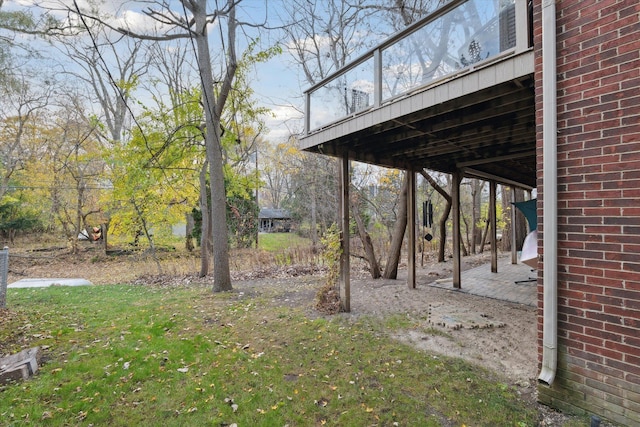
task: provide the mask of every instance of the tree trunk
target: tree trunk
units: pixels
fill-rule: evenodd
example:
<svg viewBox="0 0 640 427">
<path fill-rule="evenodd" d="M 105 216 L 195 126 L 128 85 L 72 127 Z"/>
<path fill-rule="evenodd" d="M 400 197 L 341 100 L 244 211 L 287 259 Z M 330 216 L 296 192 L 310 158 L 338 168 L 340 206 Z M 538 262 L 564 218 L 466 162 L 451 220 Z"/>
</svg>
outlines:
<svg viewBox="0 0 640 427">
<path fill-rule="evenodd" d="M 140 207 L 133 198 L 131 202 L 136 211 L 139 220 L 143 230 L 143 232 L 149 244 L 149 250 L 151 254 L 152 258 L 155 262 L 158 270 L 158 274 L 161 275 L 162 273 L 162 268 L 159 260 L 157 256 L 155 245 L 146 220 Z"/>
<path fill-rule="evenodd" d="M 485 227 L 483 232 L 481 241 L 480 245 L 480 249 L 479 252 L 482 253 L 484 252 L 484 246 L 485 246 L 487 242 L 486 241 L 490 227 L 490 222 L 487 220 L 485 223 Z"/>
<path fill-rule="evenodd" d="M 206 176 L 208 167 L 208 163 L 206 160 L 199 175 L 200 187 L 200 197 L 201 225 L 200 258 L 201 264 L 199 277 L 205 277 L 210 274 L 211 264 L 211 249 L 210 232 L 211 228 L 210 219 L 210 210 L 208 200 L 206 181 Z"/>
<path fill-rule="evenodd" d="M 501 189 L 501 194 L 503 219 L 505 224 L 502 233 L 501 246 L 501 250 L 506 252 L 511 250 L 511 241 L 512 231 L 511 214 L 510 216 L 511 209 L 516 209 L 515 206 L 511 205 L 512 199 L 511 195 L 512 195 L 511 189 L 502 184 Z"/>
<path fill-rule="evenodd" d="M 480 217 L 481 203 L 481 197 L 482 191 L 484 187 L 484 182 L 476 179 L 472 180 L 472 201 L 473 205 L 472 214 L 472 233 L 470 245 L 470 252 L 475 255 L 479 241 L 481 232 L 478 227 L 478 222 Z"/>
<path fill-rule="evenodd" d="M 439 220 L 438 226 L 439 230 L 440 237 L 438 247 L 438 262 L 445 262 L 445 253 L 447 237 L 447 230 L 446 223 L 451 211 L 452 205 L 452 201 L 450 195 L 446 200 L 445 210 Z"/>
<path fill-rule="evenodd" d="M 108 232 L 110 221 L 109 219 L 106 219 L 104 223 L 100 225 L 102 232 L 102 245 L 104 254 L 106 255 L 108 250 Z"/>
<path fill-rule="evenodd" d="M 227 62 L 226 74 L 219 91 L 217 99 L 214 90 L 215 83 L 213 78 L 208 40 L 206 0 L 187 2 L 193 13 L 193 18 L 195 22 L 195 31 L 192 33 L 196 42 L 198 67 L 201 78 L 203 104 L 205 115 L 205 137 L 206 155 L 209 165 L 211 204 L 210 209 L 213 236 L 219 236 L 215 239 L 213 248 L 214 268 L 214 275 L 213 292 L 227 291 L 232 289 L 229 261 L 229 250 L 226 214 L 226 194 L 224 176 L 224 162 L 220 137 L 220 119 L 222 111 L 231 88 L 237 65 L 235 54 L 235 6 L 230 7 L 228 19 Z"/>
<path fill-rule="evenodd" d="M 445 262 L 446 235 L 446 222 L 449 216 L 452 206 L 452 200 L 451 195 L 444 190 L 425 170 L 421 170 L 421 174 L 438 193 L 445 199 L 446 203 L 445 209 L 441 217 L 440 217 L 438 225 L 440 237 L 438 247 L 438 262 Z"/>
<path fill-rule="evenodd" d="M 470 232 L 471 228 L 469 223 L 468 218 L 466 215 L 462 215 L 462 222 L 464 225 L 464 235 L 465 239 L 463 239 L 461 239 L 461 245 L 463 248 L 462 256 L 468 256 L 468 253 L 464 243 L 464 240 L 466 240 L 467 244 L 467 246 L 471 246 Z"/>
<path fill-rule="evenodd" d="M 364 223 L 361 216 L 357 200 L 352 200 L 351 204 L 353 216 L 356 222 L 359 236 L 363 244 L 365 252 L 366 259 L 369 264 L 371 275 L 373 279 L 377 279 L 381 277 L 380 269 L 375 254 L 374 246 L 370 236 L 366 230 Z"/>
<path fill-rule="evenodd" d="M 469 254 L 468 250 L 467 249 L 463 240 L 461 240 L 461 252 L 462 256 L 468 256 Z"/>
<path fill-rule="evenodd" d="M 522 250 L 522 245 L 527 234 L 527 221 L 525 216 L 519 212 L 516 215 L 516 222 L 515 226 L 516 240 L 517 250 Z M 516 187 L 515 192 L 515 198 L 514 202 L 521 202 L 525 200 L 525 190 Z M 509 208 L 519 210 L 514 206 L 509 204 Z"/>
<path fill-rule="evenodd" d="M 192 252 L 195 248 L 193 241 L 193 236 L 192 236 L 194 228 L 194 219 L 192 213 L 185 213 L 185 224 L 186 222 L 185 231 L 185 247 L 188 252 Z"/>
<path fill-rule="evenodd" d="M 386 265 L 384 271 L 383 278 L 388 279 L 397 279 L 398 266 L 400 259 L 403 240 L 407 225 L 407 194 L 408 188 L 407 181 L 405 178 L 401 193 L 399 203 L 400 203 L 398 215 L 393 231 L 393 235 Z"/>
<path fill-rule="evenodd" d="M 318 246 L 317 216 L 317 196 L 315 180 L 315 172 L 316 171 L 312 172 L 313 176 L 313 181 L 311 185 L 311 215 L 310 234 L 312 245 L 312 249 L 313 253 L 316 253 Z"/>
</svg>

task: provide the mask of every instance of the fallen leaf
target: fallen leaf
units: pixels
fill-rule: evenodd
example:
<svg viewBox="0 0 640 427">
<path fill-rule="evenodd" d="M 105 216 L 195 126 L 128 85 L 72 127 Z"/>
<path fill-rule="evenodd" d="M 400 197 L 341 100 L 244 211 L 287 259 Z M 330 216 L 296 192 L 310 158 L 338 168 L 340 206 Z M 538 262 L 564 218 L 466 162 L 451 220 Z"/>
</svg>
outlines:
<svg viewBox="0 0 640 427">
<path fill-rule="evenodd" d="M 320 399 L 315 401 L 314 403 L 318 406 L 322 407 L 326 407 L 327 406 L 329 402 L 328 400 L 324 398 L 320 398 Z"/>
</svg>

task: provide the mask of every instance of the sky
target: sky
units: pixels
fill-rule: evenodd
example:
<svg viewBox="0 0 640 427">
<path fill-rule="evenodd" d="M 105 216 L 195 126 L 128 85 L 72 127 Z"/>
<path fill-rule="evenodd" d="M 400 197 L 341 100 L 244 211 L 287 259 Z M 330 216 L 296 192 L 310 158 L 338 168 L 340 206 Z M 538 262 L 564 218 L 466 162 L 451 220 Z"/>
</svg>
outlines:
<svg viewBox="0 0 640 427">
<path fill-rule="evenodd" d="M 269 141 L 277 143 L 286 141 L 291 133 L 300 132 L 302 128 L 302 110 L 303 103 L 302 92 L 295 67 L 291 62 L 291 57 L 286 51 L 265 63 L 256 64 L 254 74 L 251 79 L 251 86 L 255 93 L 254 97 L 260 105 L 271 110 L 271 115 L 264 118 L 269 132 L 266 137 Z M 146 32 L 155 25 L 141 11 L 144 2 L 118 0 L 116 1 L 104 1 L 100 3 L 101 10 L 117 17 L 112 21 L 122 26 L 126 25 L 137 32 Z M 282 6 L 282 0 L 243 0 L 238 9 L 238 17 L 249 22 L 258 23 L 265 21 L 276 27 L 280 25 L 279 11 Z M 36 6 L 45 6 L 61 10 L 61 3 L 73 6 L 73 0 L 5 0 L 2 11 L 24 10 L 37 11 Z M 267 46 L 275 44 L 282 35 L 279 31 L 268 31 L 247 27 L 242 30 L 248 32 L 250 37 L 260 37 L 262 45 Z M 33 46 L 41 43 L 45 51 L 52 51 L 44 43 L 32 39 L 27 42 Z M 239 54 L 246 43 L 244 37 L 238 36 Z M 89 3 L 85 0 L 77 0 L 78 7 L 83 8 Z M 182 12 L 182 7 L 175 1 L 175 11 Z M 209 33 L 217 34 L 218 29 L 210 27 Z M 62 19 L 67 15 L 59 11 L 56 15 Z"/>
</svg>

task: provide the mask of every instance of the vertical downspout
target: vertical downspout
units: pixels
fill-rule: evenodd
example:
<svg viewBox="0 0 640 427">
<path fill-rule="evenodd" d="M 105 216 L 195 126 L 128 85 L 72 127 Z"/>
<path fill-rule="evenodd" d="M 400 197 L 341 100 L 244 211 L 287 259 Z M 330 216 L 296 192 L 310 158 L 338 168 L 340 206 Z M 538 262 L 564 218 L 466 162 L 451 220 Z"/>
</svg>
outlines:
<svg viewBox="0 0 640 427">
<path fill-rule="evenodd" d="M 557 366 L 557 98 L 556 43 L 556 15 L 555 0 L 542 0 L 542 39 L 543 85 L 543 205 L 544 209 L 543 220 L 543 342 L 542 368 L 538 378 L 541 383 L 550 386 L 555 378 Z"/>
</svg>

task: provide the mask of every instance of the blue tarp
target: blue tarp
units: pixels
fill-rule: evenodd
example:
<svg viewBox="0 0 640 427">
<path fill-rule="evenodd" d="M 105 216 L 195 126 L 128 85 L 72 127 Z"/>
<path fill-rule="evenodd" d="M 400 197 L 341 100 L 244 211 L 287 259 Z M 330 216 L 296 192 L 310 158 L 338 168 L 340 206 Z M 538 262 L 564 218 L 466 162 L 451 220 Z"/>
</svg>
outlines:
<svg viewBox="0 0 640 427">
<path fill-rule="evenodd" d="M 532 199 L 527 201 L 522 202 L 518 202 L 512 203 L 514 205 L 524 214 L 527 220 L 529 227 L 530 231 L 537 230 L 537 199 Z"/>
</svg>

